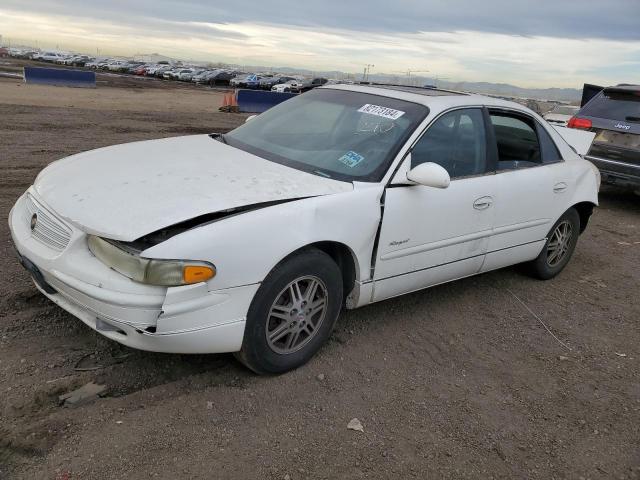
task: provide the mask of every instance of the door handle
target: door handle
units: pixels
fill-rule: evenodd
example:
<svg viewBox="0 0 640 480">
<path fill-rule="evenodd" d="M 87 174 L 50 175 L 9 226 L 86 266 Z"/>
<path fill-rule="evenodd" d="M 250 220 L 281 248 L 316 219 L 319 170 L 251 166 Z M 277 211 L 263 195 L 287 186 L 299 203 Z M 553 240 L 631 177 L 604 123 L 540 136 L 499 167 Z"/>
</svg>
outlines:
<svg viewBox="0 0 640 480">
<path fill-rule="evenodd" d="M 553 189 L 554 193 L 561 193 L 565 191 L 567 189 L 568 185 L 564 182 L 560 182 L 556 184 L 555 184 Z"/>
<path fill-rule="evenodd" d="M 487 209 L 488 208 L 492 205 L 493 201 L 492 197 L 488 196 L 485 196 L 480 198 L 476 200 L 475 201 L 473 205 L 474 209 L 481 210 Z"/>
</svg>

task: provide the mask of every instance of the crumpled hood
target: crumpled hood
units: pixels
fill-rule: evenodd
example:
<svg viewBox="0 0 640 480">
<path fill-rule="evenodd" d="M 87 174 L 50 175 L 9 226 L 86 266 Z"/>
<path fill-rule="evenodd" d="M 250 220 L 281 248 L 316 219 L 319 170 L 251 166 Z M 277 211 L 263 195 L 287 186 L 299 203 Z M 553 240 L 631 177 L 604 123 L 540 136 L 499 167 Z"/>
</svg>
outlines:
<svg viewBox="0 0 640 480">
<path fill-rule="evenodd" d="M 345 192 L 353 189 L 352 184 L 321 177 L 271 162 L 224 144 L 205 135 L 196 135 L 122 144 L 77 154 L 53 163 L 39 174 L 34 186 L 38 195 L 58 215 L 86 232 L 118 240 L 131 241 L 159 229 L 202 215 L 258 203 Z"/>
</svg>

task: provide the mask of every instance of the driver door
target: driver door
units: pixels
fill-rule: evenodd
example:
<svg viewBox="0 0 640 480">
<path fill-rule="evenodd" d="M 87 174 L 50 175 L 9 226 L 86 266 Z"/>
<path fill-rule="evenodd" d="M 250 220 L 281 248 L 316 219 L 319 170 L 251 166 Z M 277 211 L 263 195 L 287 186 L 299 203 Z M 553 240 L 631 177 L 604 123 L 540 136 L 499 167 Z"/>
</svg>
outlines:
<svg viewBox="0 0 640 480">
<path fill-rule="evenodd" d="M 478 273 L 482 265 L 492 231 L 496 178 L 488 164 L 488 151 L 483 110 L 479 108 L 466 108 L 447 112 L 432 123 L 411 151 L 408 169 L 424 162 L 438 163 L 447 170 L 451 178 L 450 187 L 442 189 L 418 185 L 392 184 L 385 190 L 384 210 L 375 266 L 373 300 L 377 301 L 444 282 Z"/>
</svg>

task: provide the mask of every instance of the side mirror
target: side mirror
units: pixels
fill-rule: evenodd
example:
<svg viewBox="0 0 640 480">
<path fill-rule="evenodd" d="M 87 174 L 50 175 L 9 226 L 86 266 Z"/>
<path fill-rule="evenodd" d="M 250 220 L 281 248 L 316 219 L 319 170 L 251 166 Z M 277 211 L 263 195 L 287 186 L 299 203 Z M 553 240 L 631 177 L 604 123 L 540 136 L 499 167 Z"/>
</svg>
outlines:
<svg viewBox="0 0 640 480">
<path fill-rule="evenodd" d="M 438 188 L 447 188 L 450 184 L 450 177 L 447 171 L 441 166 L 435 163 L 427 162 L 418 165 L 409 171 L 406 175 L 408 180 L 420 185 Z"/>
<path fill-rule="evenodd" d="M 247 123 L 256 117 L 258 116 L 255 114 L 253 115 L 251 115 L 246 118 L 244 123 Z"/>
</svg>

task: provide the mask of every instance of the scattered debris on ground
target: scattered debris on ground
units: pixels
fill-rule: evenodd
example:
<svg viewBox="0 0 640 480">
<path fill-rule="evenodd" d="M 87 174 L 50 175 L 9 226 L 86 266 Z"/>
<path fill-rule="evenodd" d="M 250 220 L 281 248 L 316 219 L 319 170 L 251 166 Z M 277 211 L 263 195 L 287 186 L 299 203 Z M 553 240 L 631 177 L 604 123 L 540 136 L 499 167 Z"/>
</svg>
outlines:
<svg viewBox="0 0 640 480">
<path fill-rule="evenodd" d="M 100 385 L 90 382 L 75 390 L 59 396 L 60 404 L 67 407 L 74 407 L 91 402 L 106 394 L 107 389 L 106 385 Z"/>
<path fill-rule="evenodd" d="M 359 419 L 355 418 L 352 418 L 347 425 L 347 429 L 353 430 L 361 432 L 365 432 L 362 424 Z"/>
</svg>

